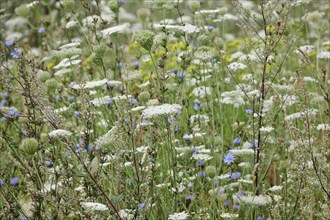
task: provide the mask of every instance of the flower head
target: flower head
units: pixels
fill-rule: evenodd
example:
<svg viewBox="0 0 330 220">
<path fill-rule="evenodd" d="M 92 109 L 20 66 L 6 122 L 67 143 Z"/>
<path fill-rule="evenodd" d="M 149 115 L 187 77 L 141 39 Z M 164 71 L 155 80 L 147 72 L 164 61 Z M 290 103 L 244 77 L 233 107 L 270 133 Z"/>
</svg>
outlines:
<svg viewBox="0 0 330 220">
<path fill-rule="evenodd" d="M 38 29 L 38 33 L 43 34 L 45 33 L 45 28 L 44 27 L 41 27 Z"/>
<path fill-rule="evenodd" d="M 8 48 L 9 47 L 13 46 L 14 42 L 13 40 L 9 40 L 5 42 L 5 44 Z"/>
<path fill-rule="evenodd" d="M 184 72 L 179 72 L 175 75 L 179 78 L 182 79 L 185 77 L 186 73 Z"/>
<path fill-rule="evenodd" d="M 15 185 L 18 184 L 19 180 L 17 177 L 15 177 L 11 179 L 10 182 L 11 185 Z"/>
<path fill-rule="evenodd" d="M 12 58 L 16 59 L 19 58 L 21 50 L 18 48 L 14 48 L 14 49 L 11 53 Z"/>
<path fill-rule="evenodd" d="M 235 158 L 236 157 L 232 154 L 230 153 L 226 155 L 224 159 L 224 162 L 229 165 L 230 164 L 234 162 Z"/>
<path fill-rule="evenodd" d="M 200 101 L 197 99 L 195 99 L 194 102 L 194 110 L 197 110 L 195 111 L 200 110 L 202 109 L 202 105 Z"/>
</svg>

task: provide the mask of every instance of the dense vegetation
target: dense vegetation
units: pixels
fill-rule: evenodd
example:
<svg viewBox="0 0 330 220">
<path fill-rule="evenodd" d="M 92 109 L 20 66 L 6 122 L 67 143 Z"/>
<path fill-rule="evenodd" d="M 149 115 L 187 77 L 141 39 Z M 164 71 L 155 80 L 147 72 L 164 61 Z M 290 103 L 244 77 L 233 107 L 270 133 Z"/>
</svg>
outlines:
<svg viewBox="0 0 330 220">
<path fill-rule="evenodd" d="M 329 75 L 330 41 L 329 15 L 330 5 L 329 1 L 295 0 L 254 1 L 242 0 L 227 1 L 189 0 L 62 0 L 19 1 L 9 0 L 0 2 L 0 215 L 0 219 L 256 219 L 330 219 L 330 154 L 329 147 L 330 125 L 330 104 Z"/>
</svg>

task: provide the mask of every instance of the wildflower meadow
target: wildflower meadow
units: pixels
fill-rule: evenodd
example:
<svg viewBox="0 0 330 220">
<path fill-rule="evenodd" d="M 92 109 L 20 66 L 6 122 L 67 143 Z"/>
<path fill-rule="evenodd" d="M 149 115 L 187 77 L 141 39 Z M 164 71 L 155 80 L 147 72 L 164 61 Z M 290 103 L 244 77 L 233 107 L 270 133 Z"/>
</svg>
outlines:
<svg viewBox="0 0 330 220">
<path fill-rule="evenodd" d="M 326 0 L 36 0 L 0 0 L 0 219 L 17 220 L 51 219 L 194 220 L 201 219 L 282 220 L 330 220 L 330 214 L 330 14 L 330 2 Z"/>
</svg>

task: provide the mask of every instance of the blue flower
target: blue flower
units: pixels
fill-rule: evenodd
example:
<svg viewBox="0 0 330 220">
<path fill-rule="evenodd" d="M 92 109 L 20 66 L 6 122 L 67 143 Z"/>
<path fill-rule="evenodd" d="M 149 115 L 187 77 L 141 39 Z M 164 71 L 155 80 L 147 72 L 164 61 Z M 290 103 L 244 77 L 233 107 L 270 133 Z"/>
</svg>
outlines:
<svg viewBox="0 0 330 220">
<path fill-rule="evenodd" d="M 106 104 L 109 106 L 113 104 L 113 100 L 111 99 L 109 99 Z"/>
<path fill-rule="evenodd" d="M 38 31 L 38 33 L 43 34 L 45 33 L 45 28 L 44 27 L 40 27 Z"/>
<path fill-rule="evenodd" d="M 2 94 L 5 99 L 7 99 L 9 97 L 9 93 L 7 91 Z"/>
<path fill-rule="evenodd" d="M 141 209 L 143 209 L 145 207 L 145 203 L 140 203 L 142 204 L 138 204 L 138 208 Z"/>
<path fill-rule="evenodd" d="M 185 196 L 185 198 L 187 201 L 191 201 L 194 200 L 195 196 L 196 195 L 189 195 Z"/>
<path fill-rule="evenodd" d="M 56 98 L 56 101 L 60 101 L 61 99 L 62 98 L 58 95 L 54 98 Z"/>
<path fill-rule="evenodd" d="M 226 200 L 224 206 L 228 208 L 231 202 L 230 200 Z"/>
<path fill-rule="evenodd" d="M 236 157 L 232 154 L 230 153 L 226 155 L 224 159 L 224 162 L 228 165 L 234 162 L 235 158 Z"/>
<path fill-rule="evenodd" d="M 203 167 L 205 163 L 203 162 L 205 161 L 200 160 L 198 160 L 197 165 L 201 167 L 202 165 Z"/>
<path fill-rule="evenodd" d="M 121 69 L 123 65 L 122 64 L 121 62 L 120 62 L 116 64 L 116 67 L 119 69 Z"/>
<path fill-rule="evenodd" d="M 11 53 L 12 58 L 16 59 L 20 57 L 19 56 L 21 51 L 19 48 L 14 48 L 14 49 Z"/>
<path fill-rule="evenodd" d="M 199 176 L 203 178 L 204 177 L 206 177 L 206 173 L 203 171 L 202 170 L 199 174 Z"/>
<path fill-rule="evenodd" d="M 7 118 L 6 117 L 2 117 L 1 120 L 2 122 L 6 122 L 7 120 Z"/>
<path fill-rule="evenodd" d="M 241 139 L 240 138 L 236 138 L 233 140 L 233 144 L 235 144 L 239 145 L 241 143 Z"/>
<path fill-rule="evenodd" d="M 124 3 L 126 1 L 124 0 L 118 0 L 118 3 Z"/>
<path fill-rule="evenodd" d="M 246 114 L 252 114 L 253 112 L 253 110 L 251 109 L 247 109 L 245 110 Z"/>
<path fill-rule="evenodd" d="M 234 205 L 233 208 L 235 211 L 241 208 L 240 207 L 239 205 L 238 205 Z"/>
<path fill-rule="evenodd" d="M 185 77 L 186 73 L 184 72 L 179 72 L 175 75 L 179 78 L 182 79 Z"/>
<path fill-rule="evenodd" d="M 46 158 L 45 161 L 46 166 L 48 167 L 52 167 L 53 165 L 53 163 L 50 159 Z"/>
<path fill-rule="evenodd" d="M 232 173 L 230 177 L 231 180 L 233 180 L 237 179 L 241 177 L 241 173 L 239 172 L 234 172 L 236 173 Z"/>
<path fill-rule="evenodd" d="M 172 71 L 173 73 L 177 74 L 178 70 L 178 68 L 173 68 Z"/>
<path fill-rule="evenodd" d="M 6 100 L 1 100 L 0 104 L 0 108 L 6 105 L 7 101 L 6 103 Z"/>
<path fill-rule="evenodd" d="M 20 115 L 20 113 L 14 109 L 9 110 L 7 113 L 6 113 L 4 118 L 9 119 L 7 118 L 11 118 L 15 119 L 19 117 Z"/>
<path fill-rule="evenodd" d="M 179 129 L 177 124 L 174 129 L 174 132 L 178 132 L 178 128 Z"/>
<path fill-rule="evenodd" d="M 9 40 L 5 42 L 5 44 L 8 48 L 9 47 L 13 46 L 14 42 L 13 40 Z"/>
<path fill-rule="evenodd" d="M 168 119 L 168 123 L 171 124 L 172 124 L 173 121 L 172 116 L 169 116 Z"/>
<path fill-rule="evenodd" d="M 208 30 L 211 31 L 213 31 L 215 29 L 211 24 L 209 27 L 208 25 Z"/>
<path fill-rule="evenodd" d="M 138 103 L 138 100 L 134 98 L 130 98 L 130 102 L 133 106 L 134 105 Z"/>
<path fill-rule="evenodd" d="M 70 103 L 73 99 L 73 97 L 69 95 L 67 98 Z"/>
<path fill-rule="evenodd" d="M 259 216 L 258 215 L 257 220 L 262 220 L 262 218 L 263 217 Z"/>
<path fill-rule="evenodd" d="M 4 184 L 3 180 L 1 178 L 0 181 L 0 186 Z"/>
<path fill-rule="evenodd" d="M 217 180 L 214 180 L 213 184 L 215 188 L 216 187 L 217 187 L 219 183 Z"/>
<path fill-rule="evenodd" d="M 143 121 L 139 124 L 144 125 L 148 125 L 150 123 L 146 120 L 141 120 Z"/>
<path fill-rule="evenodd" d="M 240 197 L 244 195 L 244 193 L 241 189 L 237 194 L 238 197 Z"/>
<path fill-rule="evenodd" d="M 137 61 L 133 63 L 133 65 L 135 69 L 139 69 L 140 65 L 138 61 Z"/>
<path fill-rule="evenodd" d="M 256 140 L 255 139 L 252 143 L 252 148 L 258 148 L 258 141 Z"/>
<path fill-rule="evenodd" d="M 197 110 L 195 111 L 202 109 L 203 106 L 202 106 L 201 102 L 197 99 L 195 99 L 194 102 L 194 110 Z"/>
<path fill-rule="evenodd" d="M 80 111 L 74 111 L 74 116 L 78 118 L 81 116 L 81 115 Z"/>
<path fill-rule="evenodd" d="M 186 141 L 190 141 L 191 139 L 188 134 L 184 134 L 183 137 L 184 140 Z"/>
<path fill-rule="evenodd" d="M 11 179 L 10 182 L 11 185 L 15 185 L 18 184 L 19 180 L 17 177 L 15 177 Z"/>
</svg>

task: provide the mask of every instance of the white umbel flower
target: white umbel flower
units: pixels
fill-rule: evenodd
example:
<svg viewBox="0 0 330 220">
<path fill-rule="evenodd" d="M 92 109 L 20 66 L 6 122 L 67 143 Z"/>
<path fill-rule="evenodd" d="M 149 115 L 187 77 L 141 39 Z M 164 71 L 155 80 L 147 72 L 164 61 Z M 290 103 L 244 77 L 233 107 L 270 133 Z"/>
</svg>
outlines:
<svg viewBox="0 0 330 220">
<path fill-rule="evenodd" d="M 81 61 L 80 59 L 76 59 L 77 57 L 77 55 L 74 56 L 70 58 L 65 58 L 57 65 L 52 68 L 54 69 L 58 69 L 64 67 L 68 67 L 76 65 L 80 63 Z"/>
<path fill-rule="evenodd" d="M 263 206 L 268 204 L 272 202 L 272 200 L 270 196 L 261 195 L 257 196 L 253 195 L 245 195 L 247 196 L 242 196 L 239 198 L 242 203 L 250 204 L 255 205 Z"/>
<path fill-rule="evenodd" d="M 317 58 L 322 59 L 330 59 L 330 52 L 328 51 L 323 51 L 319 53 L 318 52 Z"/>
<path fill-rule="evenodd" d="M 151 106 L 142 111 L 142 116 L 145 118 L 152 118 L 156 116 L 165 115 L 178 114 L 182 113 L 181 112 L 182 107 L 180 105 L 176 104 L 162 104 L 164 105 L 152 106 Z"/>
<path fill-rule="evenodd" d="M 262 127 L 261 126 L 260 131 L 269 133 L 270 132 L 275 129 L 271 126 L 265 126 L 267 127 Z"/>
<path fill-rule="evenodd" d="M 58 137 L 67 137 L 72 135 L 72 132 L 62 129 L 56 129 L 58 130 L 54 130 L 49 133 L 48 132 L 49 137 L 55 138 Z"/>
<path fill-rule="evenodd" d="M 108 207 L 105 205 L 100 203 L 88 202 L 82 202 L 81 204 L 83 208 L 93 211 L 104 211 L 108 210 Z"/>
<path fill-rule="evenodd" d="M 103 36 L 109 36 L 114 33 L 121 32 L 127 30 L 129 30 L 130 25 L 129 23 L 125 23 L 120 25 L 119 25 L 105 29 L 101 31 L 101 32 Z"/>
<path fill-rule="evenodd" d="M 238 218 L 239 216 L 239 214 L 229 213 L 223 213 L 219 216 L 225 219 L 229 219 Z"/>
<path fill-rule="evenodd" d="M 229 70 L 235 72 L 238 70 L 239 70 L 247 68 L 247 66 L 241 63 L 237 62 L 234 62 L 230 64 L 229 63 L 228 68 Z"/>
<path fill-rule="evenodd" d="M 182 212 L 170 214 L 168 220 L 184 220 L 188 218 L 189 214 L 185 211 Z"/>
<path fill-rule="evenodd" d="M 91 89 L 105 85 L 108 81 L 107 79 L 103 79 L 103 80 L 92 81 L 88 82 L 85 84 L 76 84 L 71 87 L 74 89 Z"/>
<path fill-rule="evenodd" d="M 199 87 L 198 87 L 194 89 L 193 89 L 192 93 L 196 96 L 203 98 L 207 95 L 211 95 L 211 88 L 209 87 L 201 86 Z"/>
<path fill-rule="evenodd" d="M 229 150 L 229 153 L 232 153 L 234 155 L 254 155 L 254 150 L 252 149 L 233 149 Z"/>
<path fill-rule="evenodd" d="M 226 104 L 230 104 L 234 105 L 235 108 L 239 108 L 238 107 L 245 104 L 244 98 L 244 93 L 241 91 L 233 90 L 235 91 L 223 92 L 221 95 L 222 98 L 220 102 Z"/>
<path fill-rule="evenodd" d="M 330 131 L 330 125 L 328 124 L 320 124 L 317 126 L 317 130 Z"/>
</svg>

